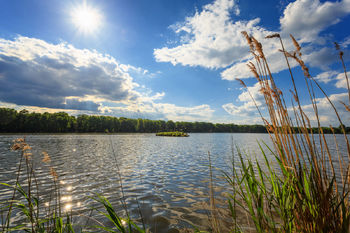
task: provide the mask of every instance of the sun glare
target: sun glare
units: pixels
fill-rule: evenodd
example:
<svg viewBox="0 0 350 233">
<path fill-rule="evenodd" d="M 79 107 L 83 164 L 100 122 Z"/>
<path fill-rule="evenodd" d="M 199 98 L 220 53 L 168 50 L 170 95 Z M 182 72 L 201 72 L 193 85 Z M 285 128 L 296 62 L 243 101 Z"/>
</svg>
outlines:
<svg viewBox="0 0 350 233">
<path fill-rule="evenodd" d="M 81 6 L 76 8 L 72 11 L 72 18 L 73 22 L 75 25 L 79 30 L 80 31 L 84 33 L 91 33 L 97 30 L 101 25 L 102 18 L 100 13 L 98 10 L 88 6 L 84 4 L 84 5 Z"/>
</svg>

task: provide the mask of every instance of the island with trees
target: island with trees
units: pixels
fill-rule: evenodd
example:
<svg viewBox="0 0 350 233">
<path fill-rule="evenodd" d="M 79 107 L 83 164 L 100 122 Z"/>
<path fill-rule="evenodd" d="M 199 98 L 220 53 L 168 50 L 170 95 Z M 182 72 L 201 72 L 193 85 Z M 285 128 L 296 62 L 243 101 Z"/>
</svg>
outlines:
<svg viewBox="0 0 350 233">
<path fill-rule="evenodd" d="M 177 131 L 173 132 L 162 132 L 156 133 L 156 136 L 160 136 L 175 137 L 189 137 L 188 133 Z"/>
</svg>

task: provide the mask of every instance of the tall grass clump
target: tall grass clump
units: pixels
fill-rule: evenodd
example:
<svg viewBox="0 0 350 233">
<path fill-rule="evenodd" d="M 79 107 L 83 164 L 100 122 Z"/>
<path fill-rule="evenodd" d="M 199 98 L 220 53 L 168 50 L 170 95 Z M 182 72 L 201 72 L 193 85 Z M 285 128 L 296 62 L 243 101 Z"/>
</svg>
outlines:
<svg viewBox="0 0 350 233">
<path fill-rule="evenodd" d="M 287 107 L 286 101 L 283 93 L 277 86 L 264 53 L 261 43 L 247 33 L 243 32 L 255 61 L 247 65 L 260 85 L 260 89 L 265 101 L 264 107 L 268 113 L 268 117 L 264 117 L 263 111 L 257 104 L 243 80 L 238 80 L 250 95 L 263 121 L 272 141 L 272 146 L 260 143 L 260 150 L 265 161 L 262 165 L 257 160 L 245 159 L 246 155 L 237 148 L 240 168 L 234 168 L 234 176 L 226 174 L 226 178 L 234 190 L 229 199 L 229 205 L 233 217 L 237 216 L 237 208 L 243 209 L 249 215 L 249 220 L 258 232 L 349 232 L 350 226 L 349 185 L 350 179 L 349 168 L 350 146 L 342 120 L 334 104 L 319 84 L 311 75 L 302 58 L 301 47 L 292 35 L 290 36 L 296 50 L 288 53 L 279 34 L 267 36 L 267 39 L 277 39 L 281 46 L 280 51 L 284 56 L 289 71 L 292 87 L 290 91 L 292 94 L 291 107 Z M 344 155 L 339 151 L 336 137 L 334 134 L 334 142 L 327 140 L 322 130 L 315 92 L 317 89 L 326 98 L 337 118 L 346 144 L 346 151 Z M 291 60 L 298 63 L 303 71 L 305 83 L 313 111 L 312 115 L 306 113 L 303 109 L 295 82 L 295 78 L 290 65 Z M 343 54 L 338 45 L 336 45 L 344 70 L 349 92 L 349 105 L 342 103 L 348 112 L 350 108 L 350 92 L 349 83 L 343 59 Z M 337 146 L 337 153 L 333 154 L 329 147 L 329 143 L 333 143 Z M 316 121 L 317 133 L 312 132 L 311 117 Z M 234 225 L 233 231 L 240 231 L 238 227 Z"/>
<path fill-rule="evenodd" d="M 51 160 L 50 156 L 45 152 L 43 152 L 42 162 L 49 165 L 49 175 L 53 182 L 51 201 L 43 203 L 42 197 L 40 198 L 38 181 L 36 178 L 32 157 L 31 147 L 27 143 L 25 138 L 19 138 L 14 141 L 11 149 L 15 151 L 20 151 L 20 159 L 16 175 L 16 181 L 14 185 L 4 183 L 0 183 L 2 188 L 6 187 L 12 190 L 11 198 L 2 204 L 1 209 L 1 228 L 2 232 L 22 231 L 27 232 L 74 232 L 72 224 L 72 214 L 64 211 L 61 207 L 60 198 L 60 192 L 57 172 L 50 164 Z M 21 213 L 21 219 L 14 219 L 17 212 Z"/>
</svg>

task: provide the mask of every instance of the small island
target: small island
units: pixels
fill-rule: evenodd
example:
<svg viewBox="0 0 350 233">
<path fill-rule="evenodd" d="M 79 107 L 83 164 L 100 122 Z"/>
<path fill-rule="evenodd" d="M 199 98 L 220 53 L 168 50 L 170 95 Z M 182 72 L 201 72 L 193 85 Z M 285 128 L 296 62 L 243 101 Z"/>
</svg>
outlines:
<svg viewBox="0 0 350 233">
<path fill-rule="evenodd" d="M 178 131 L 174 131 L 176 132 L 162 132 L 156 133 L 156 136 L 161 136 L 176 137 L 188 137 L 190 136 L 186 133 Z"/>
</svg>

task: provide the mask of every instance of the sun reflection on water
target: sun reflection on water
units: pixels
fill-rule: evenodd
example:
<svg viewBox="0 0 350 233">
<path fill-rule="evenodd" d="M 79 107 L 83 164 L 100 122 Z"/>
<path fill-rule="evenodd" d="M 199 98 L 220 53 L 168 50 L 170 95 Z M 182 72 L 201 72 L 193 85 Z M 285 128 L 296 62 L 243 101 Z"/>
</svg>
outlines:
<svg viewBox="0 0 350 233">
<path fill-rule="evenodd" d="M 72 204 L 71 203 L 67 203 L 64 207 L 64 210 L 67 211 L 71 210 L 72 208 Z"/>
</svg>

